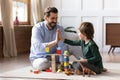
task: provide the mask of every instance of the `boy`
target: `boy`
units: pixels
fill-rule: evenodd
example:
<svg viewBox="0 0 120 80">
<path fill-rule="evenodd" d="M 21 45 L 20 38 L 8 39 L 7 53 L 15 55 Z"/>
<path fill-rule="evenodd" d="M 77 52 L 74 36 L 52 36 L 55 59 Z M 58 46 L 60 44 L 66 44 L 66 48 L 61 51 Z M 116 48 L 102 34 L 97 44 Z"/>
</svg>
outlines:
<svg viewBox="0 0 120 80">
<path fill-rule="evenodd" d="M 101 74 L 102 71 L 106 71 L 107 70 L 103 68 L 103 64 L 101 55 L 100 54 L 99 49 L 97 45 L 94 41 L 93 39 L 94 35 L 94 29 L 92 23 L 88 22 L 85 22 L 81 23 L 81 24 L 78 29 L 78 35 L 80 39 L 81 40 L 73 41 L 66 39 L 64 39 L 61 35 L 60 29 L 59 32 L 59 39 L 65 43 L 70 45 L 77 46 L 81 46 L 82 48 L 83 58 L 79 58 L 81 59 L 79 60 L 81 64 L 85 66 L 87 68 L 88 68 L 93 71 L 97 74 Z M 73 62 L 73 68 L 75 69 L 75 73 L 78 74 L 79 74 L 83 71 L 81 65 L 77 62 Z"/>
</svg>

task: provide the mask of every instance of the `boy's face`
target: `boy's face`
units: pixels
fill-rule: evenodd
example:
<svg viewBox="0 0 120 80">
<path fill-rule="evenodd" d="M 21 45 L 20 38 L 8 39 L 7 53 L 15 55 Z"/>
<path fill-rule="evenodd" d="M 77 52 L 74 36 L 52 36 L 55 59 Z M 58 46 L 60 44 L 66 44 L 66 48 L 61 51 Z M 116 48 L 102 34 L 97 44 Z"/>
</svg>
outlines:
<svg viewBox="0 0 120 80">
<path fill-rule="evenodd" d="M 78 29 L 78 35 L 81 40 L 84 40 L 85 39 L 85 35 L 83 35 Z"/>
</svg>

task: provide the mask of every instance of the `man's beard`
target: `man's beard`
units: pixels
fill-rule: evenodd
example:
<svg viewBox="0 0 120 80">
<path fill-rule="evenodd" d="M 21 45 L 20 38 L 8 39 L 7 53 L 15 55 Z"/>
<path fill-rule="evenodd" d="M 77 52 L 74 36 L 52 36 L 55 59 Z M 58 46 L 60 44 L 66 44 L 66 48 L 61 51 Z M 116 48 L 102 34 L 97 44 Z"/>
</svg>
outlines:
<svg viewBox="0 0 120 80">
<path fill-rule="evenodd" d="M 50 22 L 52 23 L 48 23 L 49 29 L 52 30 L 53 30 L 56 25 L 56 23 L 54 22 Z"/>
</svg>

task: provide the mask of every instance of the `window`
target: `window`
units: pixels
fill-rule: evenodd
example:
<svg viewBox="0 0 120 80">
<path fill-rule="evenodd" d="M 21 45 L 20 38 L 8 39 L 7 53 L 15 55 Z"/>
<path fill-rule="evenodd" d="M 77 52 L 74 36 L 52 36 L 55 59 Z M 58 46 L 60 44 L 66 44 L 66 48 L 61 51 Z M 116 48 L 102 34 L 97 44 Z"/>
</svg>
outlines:
<svg viewBox="0 0 120 80">
<path fill-rule="evenodd" d="M 25 25 L 30 24 L 30 0 L 13 0 L 13 7 L 12 5 L 13 11 L 13 22 L 15 19 L 17 15 L 18 17 L 19 23 L 20 25 L 24 25 L 25 23 Z M 0 22 L 1 20 L 1 12 L 0 14 Z"/>
<path fill-rule="evenodd" d="M 30 0 L 13 0 L 13 22 L 15 19 L 17 15 L 18 17 L 18 21 L 19 19 L 20 24 L 30 24 Z"/>
</svg>

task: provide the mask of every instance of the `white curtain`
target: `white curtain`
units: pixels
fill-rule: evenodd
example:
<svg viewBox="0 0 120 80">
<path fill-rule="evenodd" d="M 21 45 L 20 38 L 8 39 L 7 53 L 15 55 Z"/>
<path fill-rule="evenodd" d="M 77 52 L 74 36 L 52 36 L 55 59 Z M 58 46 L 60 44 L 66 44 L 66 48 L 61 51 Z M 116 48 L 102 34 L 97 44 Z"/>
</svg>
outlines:
<svg viewBox="0 0 120 80">
<path fill-rule="evenodd" d="M 12 14 L 12 0 L 1 0 L 0 4 L 1 2 L 1 14 L 2 18 L 3 32 L 4 36 L 3 34 L 4 38 L 3 42 L 4 40 L 3 47 L 3 53 L 5 57 L 17 56 L 16 44 L 15 39 L 15 38 L 14 34 L 15 36 L 14 31 L 13 21 Z"/>
<path fill-rule="evenodd" d="M 35 24 L 39 22 L 40 22 L 43 17 L 43 13 L 42 8 L 41 0 L 31 0 L 31 5 L 32 11 L 31 9 L 33 20 L 33 24 Z"/>
</svg>

